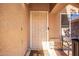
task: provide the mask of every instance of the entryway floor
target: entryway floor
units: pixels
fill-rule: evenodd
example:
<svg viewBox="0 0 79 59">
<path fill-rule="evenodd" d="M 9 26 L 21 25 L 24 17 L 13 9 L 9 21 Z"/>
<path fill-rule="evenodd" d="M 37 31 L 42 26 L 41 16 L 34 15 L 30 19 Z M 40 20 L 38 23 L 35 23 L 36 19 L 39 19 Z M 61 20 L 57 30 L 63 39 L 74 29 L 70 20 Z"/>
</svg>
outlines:
<svg viewBox="0 0 79 59">
<path fill-rule="evenodd" d="M 31 50 L 29 57 L 30 56 L 45 56 L 43 50 Z M 59 50 L 55 50 L 57 49 L 53 50 L 51 51 L 52 53 L 51 57 L 52 56 L 68 56 L 63 52 L 65 51 Z M 45 55 L 50 56 L 49 54 L 51 53 L 48 53 Z M 47 52 L 47 51 L 46 50 L 46 52 Z M 53 52 L 54 52 L 54 53 L 53 54 Z"/>
<path fill-rule="evenodd" d="M 30 56 L 44 56 L 43 50 L 31 50 L 29 57 Z"/>
</svg>

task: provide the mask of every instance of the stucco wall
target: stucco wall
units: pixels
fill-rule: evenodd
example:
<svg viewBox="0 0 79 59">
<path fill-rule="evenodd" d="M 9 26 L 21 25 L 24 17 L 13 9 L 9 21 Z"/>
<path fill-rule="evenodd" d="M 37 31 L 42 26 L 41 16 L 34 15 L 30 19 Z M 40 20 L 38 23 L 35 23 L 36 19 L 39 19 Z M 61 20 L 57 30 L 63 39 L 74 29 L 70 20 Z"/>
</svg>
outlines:
<svg viewBox="0 0 79 59">
<path fill-rule="evenodd" d="M 54 42 L 55 48 L 61 48 L 62 47 L 61 38 L 61 27 L 59 26 L 61 26 L 60 13 L 62 10 L 66 5 L 67 4 L 57 4 L 53 10 L 49 13 L 49 40 L 52 40 Z"/>
<path fill-rule="evenodd" d="M 49 11 L 49 4 L 47 3 L 33 3 L 35 4 L 31 3 L 30 6 L 30 10 L 33 11 Z"/>
<path fill-rule="evenodd" d="M 61 24 L 60 21 L 60 14 L 59 13 L 55 14 L 50 13 L 49 16 L 49 40 L 54 41 L 55 47 L 56 48 L 61 48 L 62 47 L 61 44 L 61 37 L 60 24 Z"/>
<path fill-rule="evenodd" d="M 26 8 L 24 4 L 0 4 L 0 55 L 24 55 L 27 50 L 28 44 L 28 5 L 26 5 Z"/>
</svg>

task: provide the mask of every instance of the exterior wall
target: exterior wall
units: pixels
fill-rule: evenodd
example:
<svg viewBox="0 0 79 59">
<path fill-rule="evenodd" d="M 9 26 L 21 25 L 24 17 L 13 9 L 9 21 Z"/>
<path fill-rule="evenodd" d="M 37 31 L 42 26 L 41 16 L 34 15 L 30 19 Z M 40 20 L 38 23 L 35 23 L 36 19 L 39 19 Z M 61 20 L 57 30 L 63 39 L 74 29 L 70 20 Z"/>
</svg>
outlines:
<svg viewBox="0 0 79 59">
<path fill-rule="evenodd" d="M 26 3 L 26 8 L 24 4 L 0 4 L 0 55 L 6 55 L 4 56 L 9 55 L 24 55 L 27 50 L 28 46 L 28 38 L 29 40 L 28 35 L 28 18 L 29 20 L 28 16 L 28 12 L 27 14 L 28 10 L 28 6 Z"/>
<path fill-rule="evenodd" d="M 32 4 L 34 3 L 30 4 L 30 10 L 33 11 L 49 11 L 49 4 L 47 3 L 42 3 L 44 4 L 40 3 L 39 4 L 37 3 Z"/>
<path fill-rule="evenodd" d="M 26 12 L 25 10 L 26 14 L 27 24 L 26 28 L 27 26 L 27 36 L 28 42 L 27 40 L 28 44 L 28 48 L 30 48 L 30 13 L 29 4 L 26 4 Z"/>
<path fill-rule="evenodd" d="M 61 26 L 60 28 L 61 23 L 60 20 L 61 22 L 60 17 L 60 13 L 62 10 L 67 4 L 57 4 L 49 14 L 49 40 L 54 41 L 55 48 L 62 48 L 61 37 Z"/>
<path fill-rule="evenodd" d="M 61 48 L 62 46 L 61 42 L 61 38 L 60 25 L 60 19 L 59 21 L 60 17 L 60 14 L 59 13 L 57 14 L 49 14 L 49 40 L 50 40 L 54 41 L 55 47 L 56 48 Z"/>
</svg>

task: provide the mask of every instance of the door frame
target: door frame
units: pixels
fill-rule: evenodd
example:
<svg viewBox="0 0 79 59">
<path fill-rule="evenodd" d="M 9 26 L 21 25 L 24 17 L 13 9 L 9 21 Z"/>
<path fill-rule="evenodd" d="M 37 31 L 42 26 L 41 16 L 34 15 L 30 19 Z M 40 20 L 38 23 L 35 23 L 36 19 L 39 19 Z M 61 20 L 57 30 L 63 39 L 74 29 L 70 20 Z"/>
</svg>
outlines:
<svg viewBox="0 0 79 59">
<path fill-rule="evenodd" d="M 32 19 L 32 14 L 31 13 L 34 12 L 47 12 L 47 42 L 49 39 L 49 30 L 48 29 L 49 25 L 48 18 L 48 13 L 49 15 L 48 11 L 30 11 L 30 48 L 31 50 L 32 44 L 32 26 L 31 28 L 32 24 L 32 21 L 31 23 Z"/>
</svg>

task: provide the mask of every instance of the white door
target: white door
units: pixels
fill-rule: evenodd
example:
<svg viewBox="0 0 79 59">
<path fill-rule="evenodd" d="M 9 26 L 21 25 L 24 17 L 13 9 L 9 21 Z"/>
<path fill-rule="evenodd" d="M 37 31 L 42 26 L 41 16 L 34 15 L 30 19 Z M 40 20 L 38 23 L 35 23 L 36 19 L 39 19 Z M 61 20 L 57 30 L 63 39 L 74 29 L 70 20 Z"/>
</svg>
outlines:
<svg viewBox="0 0 79 59">
<path fill-rule="evenodd" d="M 48 37 L 48 29 L 47 31 L 48 25 L 48 20 L 47 22 L 48 16 L 48 12 L 46 11 L 31 11 L 30 14 L 30 48 L 33 50 L 42 50 L 43 48 L 42 42 L 43 43 L 45 41 L 47 41 Z"/>
</svg>

